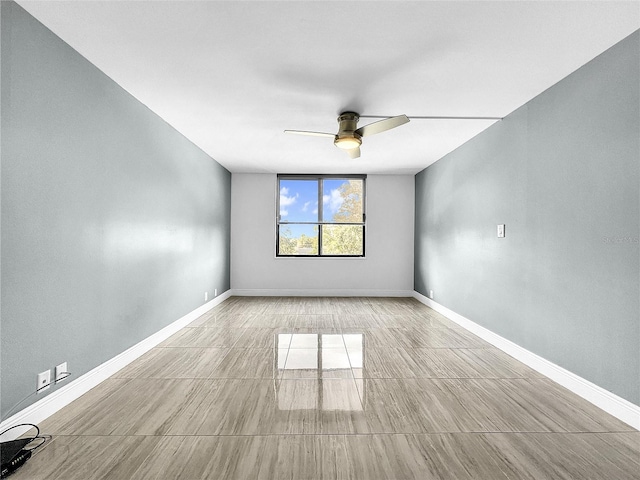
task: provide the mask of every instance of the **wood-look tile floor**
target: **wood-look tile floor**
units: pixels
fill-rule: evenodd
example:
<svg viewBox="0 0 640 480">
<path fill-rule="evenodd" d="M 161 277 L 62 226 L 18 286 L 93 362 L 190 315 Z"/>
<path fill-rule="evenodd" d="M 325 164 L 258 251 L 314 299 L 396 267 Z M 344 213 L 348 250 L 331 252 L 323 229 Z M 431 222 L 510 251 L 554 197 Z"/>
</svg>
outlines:
<svg viewBox="0 0 640 480">
<path fill-rule="evenodd" d="M 608 479 L 613 480 L 640 479 L 640 433 L 561 387 L 413 299 L 387 298 L 231 298 L 218 306 L 44 422 L 41 429 L 54 438 L 14 475 L 14 480 L 167 479 L 489 479 Z"/>
</svg>

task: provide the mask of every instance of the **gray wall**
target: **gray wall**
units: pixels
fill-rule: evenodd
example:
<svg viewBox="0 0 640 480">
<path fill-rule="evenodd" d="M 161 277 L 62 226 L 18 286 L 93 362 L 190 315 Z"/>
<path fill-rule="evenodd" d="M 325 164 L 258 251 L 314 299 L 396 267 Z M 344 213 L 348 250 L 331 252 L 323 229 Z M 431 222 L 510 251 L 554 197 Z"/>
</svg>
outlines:
<svg viewBox="0 0 640 480">
<path fill-rule="evenodd" d="M 75 379 L 203 304 L 205 291 L 223 293 L 230 285 L 229 247 L 231 174 L 159 118 L 15 4 L 2 1 L 1 184 L 1 410 L 3 418 L 14 404 L 35 390 L 36 374 L 67 360 Z M 23 404 L 23 408 L 43 396 L 38 395 Z"/>
<path fill-rule="evenodd" d="M 433 289 L 435 301 L 533 352 L 634 403 L 640 405 L 639 232 L 640 37 L 636 32 L 475 138 L 416 175 L 415 289 L 424 295 Z M 506 224 L 506 238 L 497 238 L 496 224 Z"/>
<path fill-rule="evenodd" d="M 335 295 L 405 295 L 412 290 L 413 264 L 414 177 L 407 175 L 367 175 L 366 194 L 367 214 L 365 258 L 275 258 L 276 242 L 275 229 L 277 186 L 277 176 L 270 174 L 233 174 L 232 178 L 232 218 L 231 277 L 233 290 L 242 293 L 268 294 L 279 291 L 291 295 Z"/>
</svg>

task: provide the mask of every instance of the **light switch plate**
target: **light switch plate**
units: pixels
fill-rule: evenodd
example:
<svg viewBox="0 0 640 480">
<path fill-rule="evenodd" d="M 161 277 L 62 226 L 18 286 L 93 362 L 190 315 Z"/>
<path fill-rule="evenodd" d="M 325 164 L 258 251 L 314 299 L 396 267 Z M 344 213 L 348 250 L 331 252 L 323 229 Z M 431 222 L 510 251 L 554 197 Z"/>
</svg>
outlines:
<svg viewBox="0 0 640 480">
<path fill-rule="evenodd" d="M 499 224 L 501 225 L 497 225 L 497 237 L 500 238 L 504 238 L 505 236 L 505 225 L 503 224 Z"/>
</svg>

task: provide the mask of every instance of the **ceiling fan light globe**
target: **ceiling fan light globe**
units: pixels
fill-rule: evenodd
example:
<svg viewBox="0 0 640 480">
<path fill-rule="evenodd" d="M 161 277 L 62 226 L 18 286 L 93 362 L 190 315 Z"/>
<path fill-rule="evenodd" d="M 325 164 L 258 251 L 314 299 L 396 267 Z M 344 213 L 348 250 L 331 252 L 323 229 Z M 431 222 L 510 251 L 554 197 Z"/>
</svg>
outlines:
<svg viewBox="0 0 640 480">
<path fill-rule="evenodd" d="M 361 139 L 355 136 L 351 137 L 339 137 L 335 139 L 334 144 L 339 148 L 346 150 L 350 150 L 359 147 L 362 143 Z"/>
</svg>

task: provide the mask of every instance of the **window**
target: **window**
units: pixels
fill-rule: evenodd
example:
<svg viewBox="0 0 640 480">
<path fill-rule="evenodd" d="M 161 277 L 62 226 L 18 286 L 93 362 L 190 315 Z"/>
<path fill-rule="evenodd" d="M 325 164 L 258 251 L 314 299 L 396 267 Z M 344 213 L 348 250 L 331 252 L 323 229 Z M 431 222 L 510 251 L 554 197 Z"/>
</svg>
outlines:
<svg viewBox="0 0 640 480">
<path fill-rule="evenodd" d="M 278 175 L 278 188 L 276 238 L 276 256 L 315 257 L 363 257 L 365 253 L 365 185 L 366 175 Z"/>
</svg>

